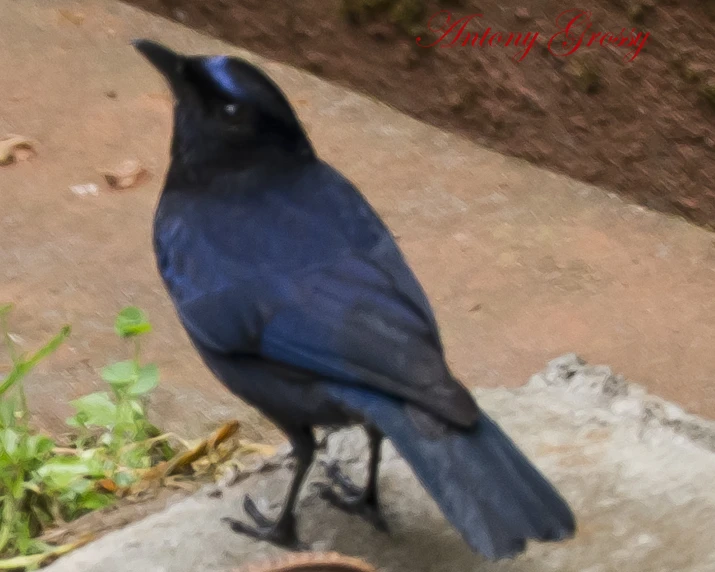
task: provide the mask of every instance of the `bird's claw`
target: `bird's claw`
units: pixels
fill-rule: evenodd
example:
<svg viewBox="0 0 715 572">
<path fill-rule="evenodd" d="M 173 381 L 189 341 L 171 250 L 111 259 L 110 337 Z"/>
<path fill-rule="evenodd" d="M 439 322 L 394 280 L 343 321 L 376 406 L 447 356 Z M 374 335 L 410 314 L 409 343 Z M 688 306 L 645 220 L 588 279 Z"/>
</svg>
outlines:
<svg viewBox="0 0 715 572">
<path fill-rule="evenodd" d="M 377 530 L 387 533 L 389 529 L 386 521 L 383 516 L 375 495 L 368 495 L 366 490 L 357 486 L 342 472 L 337 463 L 332 463 L 326 467 L 326 473 L 332 483 L 315 483 L 314 487 L 321 498 L 344 512 L 360 516 L 374 526 Z M 333 486 L 337 486 L 343 494 L 336 492 Z"/>
<path fill-rule="evenodd" d="M 295 551 L 304 551 L 309 550 L 309 546 L 301 542 L 297 536 L 295 522 L 292 514 L 287 514 L 275 522 L 262 514 L 251 497 L 247 495 L 244 499 L 244 509 L 248 516 L 254 521 L 256 526 L 251 526 L 233 518 L 227 517 L 221 518 L 222 522 L 227 523 L 234 532 L 248 536 L 257 540 L 265 541 L 280 547 Z"/>
<path fill-rule="evenodd" d="M 326 476 L 331 480 L 331 485 L 335 485 L 344 493 L 346 497 L 355 498 L 359 497 L 364 493 L 363 488 L 358 486 L 346 475 L 342 471 L 337 461 L 326 465 Z"/>
</svg>

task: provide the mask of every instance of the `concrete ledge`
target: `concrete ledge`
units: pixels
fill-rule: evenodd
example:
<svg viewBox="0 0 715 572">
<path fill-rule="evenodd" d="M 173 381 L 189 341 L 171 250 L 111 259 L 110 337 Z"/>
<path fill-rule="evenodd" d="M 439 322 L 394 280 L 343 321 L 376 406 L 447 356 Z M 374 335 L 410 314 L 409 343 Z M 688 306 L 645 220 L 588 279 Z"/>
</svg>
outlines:
<svg viewBox="0 0 715 572">
<path fill-rule="evenodd" d="M 474 556 L 442 517 L 403 462 L 387 444 L 381 471 L 382 500 L 392 532 L 390 537 L 374 532 L 366 523 L 338 512 L 305 489 L 299 513 L 301 537 L 317 550 L 332 550 L 363 557 L 384 572 L 609 572 L 712 572 L 715 568 L 715 546 L 712 541 L 715 518 L 715 456 L 712 451 L 715 428 L 711 422 L 685 415 L 680 409 L 613 375 L 609 367 L 589 366 L 572 354 L 555 360 L 521 389 L 482 390 L 475 392 L 483 408 L 496 418 L 565 495 L 577 514 L 579 529 L 576 539 L 560 544 L 534 544 L 516 560 L 490 563 Z M 242 515 L 241 501 L 247 491 L 263 501 L 262 509 L 279 509 L 290 472 L 289 466 L 281 466 L 254 474 L 234 487 L 222 487 L 222 499 L 209 497 L 213 487 L 125 529 L 110 534 L 50 566 L 47 572 L 219 572 L 278 555 L 278 550 L 231 533 L 219 518 Z M 349 472 L 361 478 L 363 434 L 355 429 L 330 435 L 327 456 L 340 459 Z M 317 465 L 310 479 L 323 479 L 323 469 Z"/>
</svg>

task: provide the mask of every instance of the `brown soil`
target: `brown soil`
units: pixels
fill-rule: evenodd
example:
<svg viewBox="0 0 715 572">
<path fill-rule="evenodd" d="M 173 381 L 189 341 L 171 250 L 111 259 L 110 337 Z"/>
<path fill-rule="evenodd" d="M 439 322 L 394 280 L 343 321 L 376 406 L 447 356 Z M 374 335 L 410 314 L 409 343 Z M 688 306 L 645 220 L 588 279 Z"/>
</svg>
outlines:
<svg viewBox="0 0 715 572">
<path fill-rule="evenodd" d="M 586 181 L 615 190 L 648 207 L 685 216 L 702 225 L 715 226 L 715 0 L 670 0 L 634 2 L 627 0 L 582 0 L 577 7 L 592 12 L 593 31 L 619 34 L 623 27 L 651 33 L 643 50 L 631 63 L 623 58 L 632 48 L 594 45 L 564 57 L 555 57 L 547 47 L 548 40 L 559 31 L 555 18 L 572 4 L 547 0 L 523 0 L 506 8 L 495 0 L 430 1 L 414 0 L 302 0 L 298 3 L 275 0 L 129 0 L 134 4 L 152 10 L 271 58 L 281 60 L 368 93 L 420 119 L 459 132 L 498 151 L 523 158 Z M 430 16 L 450 3 L 453 19 L 479 12 L 485 17 L 473 20 L 465 30 L 482 34 L 487 27 L 503 32 L 539 32 L 537 43 L 521 62 L 514 62 L 515 46 L 462 46 L 463 35 L 451 49 L 418 47 L 415 36 L 421 35 L 423 45 L 437 41 L 439 34 L 425 30 Z M 347 17 L 345 6 L 385 5 L 389 8 L 357 18 Z M 425 4 L 423 13 L 411 18 L 409 7 Z M 434 31 L 444 27 L 444 17 L 432 21 Z M 456 29 L 442 44 L 456 36 Z"/>
</svg>

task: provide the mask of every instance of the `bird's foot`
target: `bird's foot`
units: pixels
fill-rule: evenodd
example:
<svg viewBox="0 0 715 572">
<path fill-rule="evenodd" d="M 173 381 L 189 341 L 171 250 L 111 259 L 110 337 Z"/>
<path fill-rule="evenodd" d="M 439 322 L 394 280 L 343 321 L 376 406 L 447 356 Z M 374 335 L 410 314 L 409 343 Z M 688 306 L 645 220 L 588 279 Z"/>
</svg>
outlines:
<svg viewBox="0 0 715 572">
<path fill-rule="evenodd" d="M 258 540 L 265 541 L 280 547 L 295 551 L 302 551 L 310 549 L 307 545 L 299 541 L 297 536 L 295 520 L 292 513 L 286 513 L 274 522 L 261 513 L 249 495 L 244 498 L 244 509 L 249 517 L 256 523 L 253 527 L 233 518 L 225 517 L 221 520 L 229 525 L 234 532 L 248 536 Z"/>
<path fill-rule="evenodd" d="M 326 473 L 331 480 L 331 484 L 319 483 L 314 484 L 320 497 L 342 511 L 359 516 L 371 523 L 376 529 L 382 532 L 389 532 L 388 525 L 381 512 L 375 491 L 371 491 L 357 486 L 340 469 L 337 463 L 333 463 L 327 466 Z M 342 492 L 337 492 L 334 487 L 338 488 Z"/>
</svg>

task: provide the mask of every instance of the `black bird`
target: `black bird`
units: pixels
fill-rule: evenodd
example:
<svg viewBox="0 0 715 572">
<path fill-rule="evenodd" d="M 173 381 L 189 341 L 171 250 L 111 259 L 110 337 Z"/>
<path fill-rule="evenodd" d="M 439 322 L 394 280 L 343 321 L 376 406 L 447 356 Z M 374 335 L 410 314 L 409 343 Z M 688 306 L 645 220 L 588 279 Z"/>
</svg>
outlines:
<svg viewBox="0 0 715 572">
<path fill-rule="evenodd" d="M 332 465 L 332 484 L 321 489 L 323 498 L 384 528 L 377 492 L 381 439 L 390 438 L 450 521 L 473 549 L 492 559 L 514 556 L 525 548 L 526 540 L 557 541 L 574 535 L 574 516 L 564 500 L 477 404 L 447 366 L 438 327 L 429 302 L 386 226 L 359 192 L 345 177 L 318 157 L 285 95 L 260 69 L 241 59 L 219 56 L 183 56 L 149 40 L 138 40 L 133 44 L 167 79 L 175 98 L 171 162 L 154 220 L 154 245 L 159 270 L 187 333 L 208 367 L 231 391 L 267 415 L 291 439 L 296 471 L 283 509 L 275 521 L 261 514 L 249 496 L 243 504 L 254 525 L 227 518 L 233 530 L 288 547 L 299 547 L 294 513 L 297 494 L 316 451 L 313 427 L 363 424 L 369 437 L 370 459 L 366 486 L 359 488 Z"/>
</svg>

